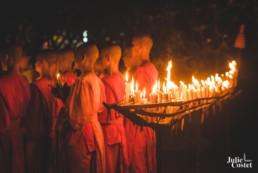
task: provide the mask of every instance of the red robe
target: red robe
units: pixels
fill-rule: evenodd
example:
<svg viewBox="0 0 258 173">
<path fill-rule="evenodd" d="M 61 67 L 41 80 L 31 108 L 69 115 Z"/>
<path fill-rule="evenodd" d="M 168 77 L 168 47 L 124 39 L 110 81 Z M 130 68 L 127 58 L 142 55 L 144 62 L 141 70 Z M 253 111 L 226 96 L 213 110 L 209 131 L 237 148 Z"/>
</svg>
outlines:
<svg viewBox="0 0 258 173">
<path fill-rule="evenodd" d="M 89 73 L 78 78 L 72 88 L 67 99 L 65 108 L 65 112 L 68 118 L 68 125 L 63 130 L 66 149 L 65 151 L 66 159 L 66 173 L 82 173 L 80 172 L 88 173 L 93 172 L 102 173 L 106 173 L 106 165 L 105 150 L 103 132 L 100 124 L 98 118 L 98 112 L 102 111 L 104 107 L 102 103 L 105 101 L 105 89 L 103 84 L 99 78 L 97 77 L 95 73 Z M 94 152 L 97 156 L 92 157 Z"/>
<path fill-rule="evenodd" d="M 128 172 L 128 168 L 129 164 L 127 147 L 125 131 L 123 121 L 123 115 L 117 112 L 112 108 L 109 113 L 107 109 L 106 109 L 99 114 L 99 120 L 102 126 L 105 140 L 106 154 L 107 172 L 112 173 L 116 173 L 118 172 L 123 173 Z M 114 103 L 118 103 L 124 100 L 125 94 L 125 81 L 123 77 L 120 72 L 116 72 L 112 74 L 105 76 L 102 80 L 105 87 L 106 99 L 106 103 L 110 104 Z"/>
<path fill-rule="evenodd" d="M 44 77 L 31 84 L 30 88 L 31 92 L 31 102 L 30 100 L 28 115 L 25 120 L 25 124 L 27 131 L 26 151 L 27 167 L 27 173 L 44 173 L 48 171 L 49 165 L 50 155 L 52 143 L 53 131 L 55 124 L 56 119 L 59 112 L 62 106 L 63 106 L 61 101 L 53 96 L 51 92 L 52 81 L 49 79 Z"/>
<path fill-rule="evenodd" d="M 125 129 L 127 137 L 127 141 L 130 163 L 130 172 L 139 173 L 156 173 L 156 137 L 155 132 L 152 128 L 146 127 L 141 127 L 135 124 L 131 121 L 129 119 L 125 119 Z M 133 75 L 135 79 L 138 83 L 140 90 L 146 89 L 146 96 L 148 96 L 151 91 L 153 86 L 158 78 L 158 72 L 155 66 L 150 62 L 145 62 L 138 67 Z"/>
<path fill-rule="evenodd" d="M 25 173 L 24 166 L 23 138 L 23 131 L 21 128 L 21 118 L 26 114 L 30 97 L 29 87 L 22 77 L 15 73 L 12 72 L 5 75 L 0 78 L 0 173 Z"/>
<path fill-rule="evenodd" d="M 67 72 L 62 75 L 64 82 L 65 83 L 67 83 L 67 86 L 70 87 L 74 84 L 77 78 L 77 76 L 72 72 Z"/>
</svg>

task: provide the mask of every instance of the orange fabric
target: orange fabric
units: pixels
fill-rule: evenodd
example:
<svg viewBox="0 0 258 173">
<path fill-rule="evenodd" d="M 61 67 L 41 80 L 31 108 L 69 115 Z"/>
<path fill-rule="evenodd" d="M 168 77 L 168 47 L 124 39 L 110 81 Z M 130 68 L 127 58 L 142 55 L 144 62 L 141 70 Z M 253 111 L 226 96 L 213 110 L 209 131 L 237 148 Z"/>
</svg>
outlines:
<svg viewBox="0 0 258 173">
<path fill-rule="evenodd" d="M 28 107 L 28 103 L 30 98 L 29 87 L 22 77 L 17 74 L 12 72 L 5 75 L 0 78 L 0 166 L 0 172 L 9 173 L 25 173 L 24 163 L 23 140 L 23 131 L 21 128 L 21 118 L 25 116 Z"/>
<path fill-rule="evenodd" d="M 110 111 L 106 110 L 106 109 L 99 114 L 99 119 L 102 125 L 103 130 L 105 139 L 106 154 L 107 158 L 107 172 L 114 173 L 118 172 L 123 173 L 128 172 L 129 161 L 127 149 L 126 139 L 124 127 L 123 122 L 123 115 L 119 113 L 112 109 Z M 120 72 L 116 72 L 112 74 L 105 76 L 102 80 L 105 87 L 106 99 L 106 103 L 110 104 L 115 103 L 122 102 L 125 97 L 125 81 L 123 77 Z"/>
<path fill-rule="evenodd" d="M 71 87 L 75 82 L 77 78 L 77 76 L 72 72 L 66 72 L 68 73 L 64 73 L 62 76 L 64 80 L 64 83 L 67 83 L 67 86 Z"/>
<path fill-rule="evenodd" d="M 75 145 L 67 148 L 66 152 L 68 158 L 70 158 L 68 165 L 74 167 L 68 170 L 73 173 L 77 170 L 87 170 L 87 165 L 91 165 L 92 161 L 96 163 L 96 167 L 95 168 L 97 173 L 106 173 L 106 165 L 105 150 L 103 132 L 100 124 L 98 120 L 98 112 L 103 111 L 104 107 L 102 103 L 106 99 L 105 92 L 103 84 L 99 78 L 93 73 L 89 73 L 85 75 L 78 78 L 72 88 L 67 99 L 66 106 L 66 113 L 69 118 L 69 123 L 72 129 L 70 130 L 72 134 L 77 134 L 73 140 Z M 72 159 L 76 160 L 80 159 L 80 163 L 86 163 L 84 164 L 75 164 Z M 95 149 L 96 156 L 93 160 L 92 155 L 92 151 Z M 81 142 L 81 139 L 84 139 L 84 143 Z M 87 153 L 80 153 L 84 151 L 87 151 Z M 75 167 L 80 166 L 77 168 Z"/>
<path fill-rule="evenodd" d="M 156 173 L 156 136 L 155 132 L 152 128 L 146 127 L 141 127 L 135 124 L 126 118 L 125 121 L 125 128 L 126 136 L 128 144 L 128 150 L 130 162 L 130 172 L 139 173 Z M 146 89 L 146 97 L 148 97 L 150 92 L 158 77 L 158 72 L 156 68 L 153 63 L 149 62 L 143 62 L 135 71 L 133 75 L 134 79 L 138 82 L 139 88 L 141 90 Z"/>
<path fill-rule="evenodd" d="M 52 82 L 47 78 L 41 78 L 33 83 L 31 86 L 31 93 L 32 97 L 29 105 L 29 111 L 25 121 L 26 123 L 27 135 L 26 148 L 27 168 L 29 173 L 37 172 L 42 173 L 40 172 L 45 172 L 48 170 L 49 164 L 48 162 L 50 158 L 50 154 L 52 142 L 53 133 L 56 120 L 58 114 L 62 106 L 61 102 L 51 94 L 51 86 Z"/>
</svg>

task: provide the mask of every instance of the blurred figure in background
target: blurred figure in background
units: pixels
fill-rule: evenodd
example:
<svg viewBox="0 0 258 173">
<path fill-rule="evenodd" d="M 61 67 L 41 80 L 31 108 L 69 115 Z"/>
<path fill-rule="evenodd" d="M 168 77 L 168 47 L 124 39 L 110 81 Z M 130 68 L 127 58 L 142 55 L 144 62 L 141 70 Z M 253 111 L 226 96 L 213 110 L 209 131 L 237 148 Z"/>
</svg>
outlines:
<svg viewBox="0 0 258 173">
<path fill-rule="evenodd" d="M 0 77 L 0 166 L 0 173 L 25 173 L 24 162 L 23 131 L 21 127 L 21 119 L 26 115 L 30 97 L 29 87 L 25 80 L 22 77 L 20 71 L 20 62 L 22 58 L 22 46 L 18 45 L 12 45 L 5 50 L 5 58 L 4 65 L 6 65 L 7 73 Z"/>
<path fill-rule="evenodd" d="M 23 53 L 22 60 L 21 58 L 20 65 L 20 70 L 22 75 L 27 82 L 29 84 L 30 84 L 36 80 L 37 74 L 37 73 L 33 67 L 31 61 L 31 56 L 28 52 L 28 50 L 24 50 Z"/>
<path fill-rule="evenodd" d="M 72 67 L 74 62 L 75 56 L 73 50 L 69 49 L 63 49 L 65 50 L 61 50 L 58 54 L 59 54 L 58 61 L 58 69 L 61 74 L 60 73 L 59 79 L 62 84 L 66 83 L 68 87 L 70 87 L 74 84 L 77 77 L 75 73 L 73 71 L 73 67 Z"/>
<path fill-rule="evenodd" d="M 155 131 L 151 128 L 147 127 L 141 127 L 135 124 L 127 118 L 125 120 L 125 127 L 127 138 L 129 152 L 130 164 L 130 171 L 136 173 L 156 173 L 156 135 Z M 147 98 L 151 91 L 154 84 L 158 77 L 158 72 L 154 64 L 150 62 L 150 58 L 149 56 L 151 49 L 153 45 L 153 39 L 148 35 L 143 35 L 135 36 L 132 40 L 132 59 L 124 64 L 128 64 L 129 69 L 135 69 L 129 71 L 134 72 L 131 74 L 138 83 L 140 90 L 146 89 L 146 94 Z"/>
<path fill-rule="evenodd" d="M 29 105 L 28 114 L 25 118 L 26 138 L 26 157 L 27 173 L 47 173 L 49 167 L 50 153 L 52 145 L 53 131 L 55 124 L 56 119 L 62 106 L 60 101 L 52 95 L 51 90 L 54 85 L 54 81 L 56 76 L 57 70 L 57 57 L 55 52 L 51 50 L 44 50 L 36 57 L 40 57 L 42 63 L 41 66 L 42 77 L 31 84 L 30 88 L 31 96 L 31 100 Z"/>
</svg>

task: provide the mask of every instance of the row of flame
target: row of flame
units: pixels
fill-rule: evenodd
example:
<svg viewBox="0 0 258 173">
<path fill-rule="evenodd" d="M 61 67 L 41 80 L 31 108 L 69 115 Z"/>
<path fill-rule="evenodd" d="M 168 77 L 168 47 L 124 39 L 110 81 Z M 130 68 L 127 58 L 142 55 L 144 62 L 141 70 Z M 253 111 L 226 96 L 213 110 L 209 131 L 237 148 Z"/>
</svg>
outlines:
<svg viewBox="0 0 258 173">
<path fill-rule="evenodd" d="M 165 80 L 162 85 L 162 92 L 161 89 L 160 80 L 157 80 L 152 88 L 150 95 L 156 94 L 160 94 L 166 98 L 165 100 L 153 101 L 156 102 L 181 101 L 185 101 L 198 98 L 211 97 L 216 95 L 228 89 L 235 87 L 236 83 L 237 75 L 238 71 L 237 70 L 237 64 L 234 60 L 229 63 L 229 71 L 225 72 L 224 74 L 218 75 L 218 72 L 214 75 L 209 76 L 206 80 L 199 80 L 192 76 L 192 83 L 186 84 L 182 81 L 179 82 L 179 86 L 174 83 L 171 79 L 172 61 L 169 61 L 166 69 L 167 73 Z M 125 75 L 126 85 L 126 91 L 127 103 L 128 101 L 129 95 L 137 96 L 139 93 L 139 97 L 145 99 L 146 97 L 146 91 L 145 87 L 142 92 L 138 88 L 138 83 L 132 78 L 131 82 L 128 82 L 128 74 L 127 71 Z M 151 98 L 150 97 L 150 101 L 153 102 Z M 130 90 L 129 88 L 130 85 Z"/>
</svg>

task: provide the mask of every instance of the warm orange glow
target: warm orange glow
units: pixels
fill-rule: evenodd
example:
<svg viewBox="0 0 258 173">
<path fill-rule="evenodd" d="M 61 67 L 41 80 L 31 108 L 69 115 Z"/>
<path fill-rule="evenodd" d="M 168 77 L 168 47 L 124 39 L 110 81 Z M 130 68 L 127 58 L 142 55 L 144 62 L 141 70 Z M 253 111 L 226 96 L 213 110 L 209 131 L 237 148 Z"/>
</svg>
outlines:
<svg viewBox="0 0 258 173">
<path fill-rule="evenodd" d="M 57 79 L 57 81 L 60 77 L 60 73 L 57 73 L 56 77 Z"/>
<path fill-rule="evenodd" d="M 167 82 L 167 86 L 171 78 L 171 71 L 172 65 L 172 61 L 170 61 L 169 60 L 168 65 L 166 69 L 167 73 L 167 79 L 166 77 Z"/>
<path fill-rule="evenodd" d="M 229 70 L 219 75 L 219 73 L 212 74 L 205 79 L 198 79 L 194 76 L 192 76 L 192 82 L 187 84 L 182 81 L 178 81 L 179 86 L 171 80 L 171 75 L 172 61 L 169 60 L 167 68 L 166 66 L 167 75 L 164 81 L 156 80 L 152 88 L 151 94 L 146 92 L 146 87 L 142 91 L 138 91 L 138 82 L 132 78 L 130 85 L 131 89 L 131 93 L 136 95 L 138 94 L 140 98 L 147 100 L 146 95 L 150 95 L 150 102 L 155 103 L 160 102 L 160 99 L 154 99 L 154 94 L 157 98 L 158 93 L 165 94 L 169 94 L 168 102 L 172 99 L 176 101 L 185 101 L 198 98 L 212 97 L 221 94 L 222 91 L 228 90 L 235 86 L 236 81 L 237 77 L 237 65 L 235 61 L 229 62 Z M 125 78 L 128 82 L 128 74 L 126 71 Z M 147 101 L 141 101 L 142 104 L 147 103 Z M 162 86 L 161 83 L 162 82 Z"/>
<path fill-rule="evenodd" d="M 165 84 L 164 82 L 162 88 L 163 86 L 163 92 L 166 93 L 167 91 L 167 89 Z"/>
<path fill-rule="evenodd" d="M 131 93 L 134 94 L 134 78 L 132 78 L 131 85 Z"/>
<path fill-rule="evenodd" d="M 125 77 L 125 81 L 128 82 L 129 77 L 128 76 L 128 72 L 126 72 Z"/>
</svg>

